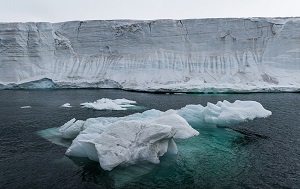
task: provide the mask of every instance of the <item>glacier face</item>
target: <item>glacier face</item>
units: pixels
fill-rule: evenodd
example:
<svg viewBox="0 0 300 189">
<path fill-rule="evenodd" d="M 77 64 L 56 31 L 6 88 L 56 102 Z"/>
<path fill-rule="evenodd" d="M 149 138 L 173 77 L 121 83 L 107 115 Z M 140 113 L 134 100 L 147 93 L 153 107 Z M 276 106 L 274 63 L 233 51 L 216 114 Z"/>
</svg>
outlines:
<svg viewBox="0 0 300 189">
<path fill-rule="evenodd" d="M 47 87 L 75 87 L 120 88 L 147 91 L 190 91 L 197 92 L 258 91 L 294 91 L 300 89 L 300 19 L 296 18 L 224 18 L 218 19 L 163 20 L 145 21 L 122 20 L 102 21 L 75 21 L 59 23 L 0 23 L 0 88 L 15 86 Z M 38 82 L 32 85 L 32 81 L 44 81 L 52 81 L 46 85 L 43 83 L 39 86 Z"/>
</svg>

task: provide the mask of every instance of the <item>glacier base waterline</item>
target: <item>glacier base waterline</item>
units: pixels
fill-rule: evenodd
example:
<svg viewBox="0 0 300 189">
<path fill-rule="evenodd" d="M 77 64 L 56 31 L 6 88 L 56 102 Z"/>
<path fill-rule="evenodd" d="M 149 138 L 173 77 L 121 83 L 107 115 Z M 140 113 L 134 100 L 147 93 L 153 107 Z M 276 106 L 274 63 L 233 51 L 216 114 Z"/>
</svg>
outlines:
<svg viewBox="0 0 300 189">
<path fill-rule="evenodd" d="M 162 20 L 114 20 L 74 21 L 58 23 L 31 22 L 27 23 L 0 23 L 0 89 L 15 88 L 19 89 L 42 88 L 111 88 L 140 91 L 159 92 L 270 92 L 285 91 L 289 92 L 300 91 L 300 78 L 299 74 L 300 66 L 300 18 L 215 18 L 213 19 Z"/>
</svg>

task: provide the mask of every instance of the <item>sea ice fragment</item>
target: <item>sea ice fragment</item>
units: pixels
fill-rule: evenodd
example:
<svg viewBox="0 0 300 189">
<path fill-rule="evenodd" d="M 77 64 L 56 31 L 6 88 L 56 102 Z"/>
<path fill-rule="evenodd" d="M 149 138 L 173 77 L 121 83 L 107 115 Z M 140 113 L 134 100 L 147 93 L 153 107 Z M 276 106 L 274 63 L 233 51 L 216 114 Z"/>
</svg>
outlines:
<svg viewBox="0 0 300 189">
<path fill-rule="evenodd" d="M 127 110 L 127 108 L 135 106 L 131 104 L 136 104 L 136 101 L 133 101 L 129 100 L 122 98 L 124 99 L 116 99 L 114 100 L 106 98 L 103 98 L 91 103 L 87 102 L 85 103 L 81 103 L 80 105 L 86 108 L 91 108 L 97 110 Z"/>
</svg>

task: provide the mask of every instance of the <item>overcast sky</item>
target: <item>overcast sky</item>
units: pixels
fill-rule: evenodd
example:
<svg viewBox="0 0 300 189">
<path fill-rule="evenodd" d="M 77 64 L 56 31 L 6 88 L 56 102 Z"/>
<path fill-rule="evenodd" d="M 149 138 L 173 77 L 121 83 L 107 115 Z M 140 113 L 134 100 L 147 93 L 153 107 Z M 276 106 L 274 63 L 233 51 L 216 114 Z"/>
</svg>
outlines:
<svg viewBox="0 0 300 189">
<path fill-rule="evenodd" d="M 36 21 L 59 22 L 73 20 L 100 20 L 123 19 L 175 19 L 198 18 L 235 17 L 289 17 L 300 16 L 300 0 L 0 0 L 0 22 L 21 22 Z"/>
</svg>

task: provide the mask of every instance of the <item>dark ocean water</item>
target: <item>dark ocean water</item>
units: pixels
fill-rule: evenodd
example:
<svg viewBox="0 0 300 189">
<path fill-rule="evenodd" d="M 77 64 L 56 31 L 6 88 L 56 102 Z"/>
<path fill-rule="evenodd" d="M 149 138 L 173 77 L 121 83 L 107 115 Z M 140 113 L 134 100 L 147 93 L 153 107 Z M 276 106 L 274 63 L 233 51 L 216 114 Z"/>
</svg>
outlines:
<svg viewBox="0 0 300 189">
<path fill-rule="evenodd" d="M 138 93 L 117 90 L 5 90 L 0 92 L 0 188 L 155 188 L 300 188 L 300 93 L 267 93 L 245 94 L 187 94 L 177 95 Z M 63 155 L 67 148 L 50 142 L 39 135 L 40 131 L 54 127 L 59 127 L 72 118 L 81 119 L 103 116 L 107 117 L 116 116 L 124 116 L 154 108 L 159 110 L 178 109 L 188 104 L 201 104 L 205 106 L 207 102 L 215 103 L 220 100 L 227 100 L 231 102 L 235 100 L 254 100 L 259 102 L 267 109 L 272 111 L 273 115 L 265 119 L 258 119 L 235 126 L 233 130 L 221 128 L 213 128 L 193 123 L 192 126 L 200 132 L 199 136 L 176 142 L 179 149 L 178 155 L 174 156 L 167 155 L 161 158 L 161 163 L 157 165 L 145 164 L 127 167 L 119 167 L 110 172 L 102 170 L 98 163 L 84 158 L 70 158 Z M 122 111 L 97 111 L 89 109 L 80 108 L 80 103 L 94 101 L 104 97 L 113 99 L 124 98 L 137 101 L 138 105 L 145 108 Z M 60 108 L 61 104 L 68 103 L 72 104 L 73 108 Z M 21 109 L 22 106 L 32 106 L 28 109 Z"/>
</svg>

